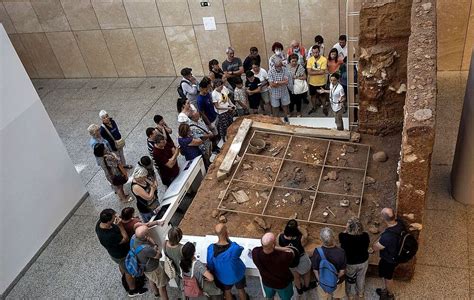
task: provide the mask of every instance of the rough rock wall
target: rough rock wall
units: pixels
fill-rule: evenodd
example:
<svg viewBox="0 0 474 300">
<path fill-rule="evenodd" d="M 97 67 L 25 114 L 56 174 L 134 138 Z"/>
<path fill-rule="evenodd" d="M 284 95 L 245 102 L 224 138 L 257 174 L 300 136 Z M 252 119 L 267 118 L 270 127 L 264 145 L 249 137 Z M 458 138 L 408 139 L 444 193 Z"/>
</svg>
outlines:
<svg viewBox="0 0 474 300">
<path fill-rule="evenodd" d="M 404 121 L 402 134 L 401 157 L 399 172 L 398 204 L 397 211 L 399 218 L 412 214 L 412 217 L 404 219 L 414 227 L 421 229 L 428 185 L 435 134 L 436 98 L 436 64 L 437 43 L 436 30 L 436 0 L 414 0 L 412 11 L 412 33 L 409 40 L 408 49 L 408 86 L 404 111 Z M 413 276 L 415 261 L 402 265 L 397 272 L 399 277 L 408 279 Z M 412 232 L 418 233 L 419 229 Z"/>
<path fill-rule="evenodd" d="M 384 135 L 394 133 L 401 132 L 403 124 L 403 107 L 405 103 L 407 72 L 407 63 L 408 41 L 411 30 L 410 24 L 412 0 L 386 0 L 382 1 L 364 1 L 360 13 L 360 37 L 359 45 L 360 49 L 359 70 L 358 75 L 360 104 L 359 115 L 359 130 L 363 133 Z"/>
</svg>

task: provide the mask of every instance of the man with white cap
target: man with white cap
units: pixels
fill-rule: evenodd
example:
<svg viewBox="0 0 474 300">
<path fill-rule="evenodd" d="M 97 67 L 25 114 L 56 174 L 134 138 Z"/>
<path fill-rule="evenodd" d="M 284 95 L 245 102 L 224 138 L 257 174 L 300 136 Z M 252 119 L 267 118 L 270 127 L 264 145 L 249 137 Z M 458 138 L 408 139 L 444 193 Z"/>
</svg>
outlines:
<svg viewBox="0 0 474 300">
<path fill-rule="evenodd" d="M 293 260 L 294 252 L 290 249 L 276 246 L 276 242 L 275 235 L 270 232 L 264 234 L 261 240 L 262 247 L 257 247 L 252 250 L 252 258 L 260 273 L 261 278 L 266 299 L 273 299 L 277 292 L 281 300 L 290 300 L 294 294 L 293 287 L 293 276 L 289 268 Z"/>
<path fill-rule="evenodd" d="M 119 155 L 122 165 L 127 169 L 131 169 L 134 167 L 126 164 L 126 162 L 123 149 L 125 145 L 125 139 L 123 139 L 116 123 L 108 114 L 104 109 L 99 112 L 99 116 L 102 121 L 100 128 L 100 134 L 104 139 L 108 141 L 113 152 L 115 152 Z"/>
</svg>

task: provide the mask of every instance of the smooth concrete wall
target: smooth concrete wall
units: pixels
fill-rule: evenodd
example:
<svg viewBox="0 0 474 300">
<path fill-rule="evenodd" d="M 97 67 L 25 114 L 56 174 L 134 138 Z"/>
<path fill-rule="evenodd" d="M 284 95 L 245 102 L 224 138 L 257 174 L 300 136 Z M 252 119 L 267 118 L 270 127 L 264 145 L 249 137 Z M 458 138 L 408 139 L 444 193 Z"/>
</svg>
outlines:
<svg viewBox="0 0 474 300">
<path fill-rule="evenodd" d="M 82 197 L 86 194 L 86 190 L 43 106 L 4 29 L 0 23 L 0 189 L 1 193 L 0 202 L 0 290 L 2 294 L 22 270 L 27 265 Z"/>
<path fill-rule="evenodd" d="M 177 76 L 183 67 L 191 67 L 196 75 L 208 74 L 208 60 L 215 58 L 222 62 L 225 58 L 225 49 L 230 45 L 236 49 L 236 55 L 244 59 L 252 46 L 258 47 L 263 61 L 262 66 L 266 67 L 272 43 L 279 40 L 286 48 L 292 39 L 301 40 L 307 49 L 314 43 L 314 35 L 321 34 L 324 38 L 327 53 L 337 41 L 339 35 L 345 32 L 345 0 L 209 0 L 210 7 L 200 7 L 201 0 L 43 0 L 39 1 L 17 0 L 3 0 L 0 4 L 0 17 L 19 56 L 31 78 L 132 77 L 157 76 Z M 216 31 L 205 31 L 202 17 L 214 17 L 216 21 Z"/>
<path fill-rule="evenodd" d="M 437 22 L 438 50 L 437 52 L 438 58 L 437 62 L 438 66 L 438 71 L 458 70 L 469 70 L 471 55 L 474 44 L 474 0 L 437 0 Z"/>
</svg>

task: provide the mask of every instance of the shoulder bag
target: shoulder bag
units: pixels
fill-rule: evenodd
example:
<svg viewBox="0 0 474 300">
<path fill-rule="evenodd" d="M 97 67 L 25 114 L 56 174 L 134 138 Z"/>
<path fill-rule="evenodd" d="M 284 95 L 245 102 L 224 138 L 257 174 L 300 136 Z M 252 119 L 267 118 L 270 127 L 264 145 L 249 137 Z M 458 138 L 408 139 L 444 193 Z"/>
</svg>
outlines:
<svg viewBox="0 0 474 300">
<path fill-rule="evenodd" d="M 115 145 L 117 149 L 121 149 L 121 148 L 125 147 L 125 139 L 123 138 L 118 139 L 120 140 L 115 140 L 115 139 L 108 129 L 104 124 L 100 125 L 105 129 L 108 134 L 114 141 Z"/>
<path fill-rule="evenodd" d="M 306 93 L 308 90 L 308 84 L 306 80 L 303 80 L 295 78 L 294 81 L 294 94 L 296 95 Z M 295 77 L 300 66 L 298 63 L 295 73 Z"/>
</svg>

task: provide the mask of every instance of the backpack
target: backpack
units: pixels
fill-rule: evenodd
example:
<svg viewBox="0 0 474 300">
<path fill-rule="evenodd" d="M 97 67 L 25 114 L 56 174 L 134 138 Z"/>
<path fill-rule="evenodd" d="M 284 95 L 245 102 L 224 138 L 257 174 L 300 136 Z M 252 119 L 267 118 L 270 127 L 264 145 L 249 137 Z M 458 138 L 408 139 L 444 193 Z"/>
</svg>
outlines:
<svg viewBox="0 0 474 300">
<path fill-rule="evenodd" d="M 177 90 L 178 94 L 181 99 L 186 99 L 187 97 L 186 93 L 185 92 L 182 87 L 182 84 L 185 83 L 190 84 L 185 80 L 181 80 L 178 86 L 177 85 Z"/>
<path fill-rule="evenodd" d="M 406 230 L 403 230 L 399 235 L 399 239 L 397 255 L 396 254 L 395 261 L 398 263 L 405 263 L 412 259 L 416 254 L 418 249 L 418 243 L 416 239 L 411 233 Z"/>
<path fill-rule="evenodd" d="M 319 284 L 322 289 L 327 293 L 331 294 L 336 290 L 338 281 L 338 273 L 336 267 L 330 262 L 325 258 L 324 252 L 322 248 L 317 248 L 319 254 L 321 259 L 319 265 Z"/>
<path fill-rule="evenodd" d="M 134 245 L 135 237 L 134 235 L 130 241 L 130 249 L 125 259 L 125 266 L 126 270 L 131 276 L 135 278 L 139 277 L 143 275 L 143 269 L 140 265 L 138 261 L 138 254 L 143 250 L 145 246 L 141 245 L 134 249 Z"/>
<path fill-rule="evenodd" d="M 189 276 L 183 275 L 182 270 L 181 272 L 183 283 L 184 293 L 186 297 L 194 298 L 197 297 L 203 296 L 204 294 L 198 283 L 196 278 L 194 276 L 194 266 L 196 262 L 197 261 L 193 261 L 192 263 L 191 270 L 191 276 Z"/>
</svg>

